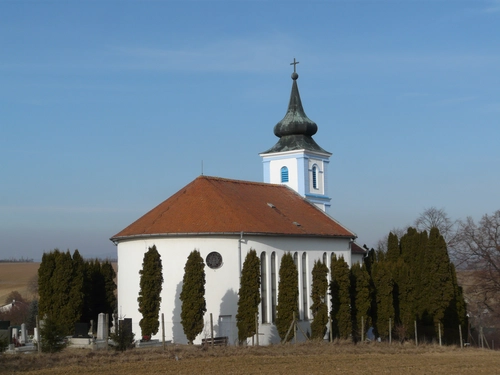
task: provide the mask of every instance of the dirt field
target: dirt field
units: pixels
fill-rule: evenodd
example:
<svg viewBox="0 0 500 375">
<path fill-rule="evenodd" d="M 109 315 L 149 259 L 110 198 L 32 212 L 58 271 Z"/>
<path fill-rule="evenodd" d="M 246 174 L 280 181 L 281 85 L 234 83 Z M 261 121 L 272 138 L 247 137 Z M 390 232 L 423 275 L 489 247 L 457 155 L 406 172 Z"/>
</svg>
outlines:
<svg viewBox="0 0 500 375">
<path fill-rule="evenodd" d="M 32 297 L 28 291 L 28 282 L 37 274 L 40 263 L 32 262 L 26 263 L 0 263 L 0 305 L 4 304 L 5 299 L 10 292 L 17 290 L 25 299 L 30 300 Z"/>
<path fill-rule="evenodd" d="M 316 343 L 265 347 L 247 347 L 207 348 L 180 346 L 169 346 L 165 352 L 158 350 L 134 349 L 124 353 L 66 349 L 63 353 L 51 355 L 0 355 L 0 373 L 47 374 L 117 374 L 123 375 L 150 374 L 328 374 L 336 373 L 347 374 L 500 374 L 500 352 L 475 349 L 462 349 L 427 345 L 416 349 L 412 344 L 400 345 L 374 344 L 364 345 Z"/>
</svg>

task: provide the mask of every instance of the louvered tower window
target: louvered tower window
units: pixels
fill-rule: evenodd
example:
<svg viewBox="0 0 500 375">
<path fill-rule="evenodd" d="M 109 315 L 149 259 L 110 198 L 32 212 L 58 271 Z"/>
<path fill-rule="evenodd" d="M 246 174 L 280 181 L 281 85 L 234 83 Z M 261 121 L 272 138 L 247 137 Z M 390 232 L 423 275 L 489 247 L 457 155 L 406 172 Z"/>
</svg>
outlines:
<svg viewBox="0 0 500 375">
<path fill-rule="evenodd" d="M 312 177 L 313 187 L 314 189 L 318 189 L 317 172 L 318 169 L 316 165 L 314 165 L 312 169 Z"/>
<path fill-rule="evenodd" d="M 281 170 L 281 182 L 284 183 L 289 182 L 289 177 L 288 168 L 286 167 L 282 167 Z"/>
</svg>

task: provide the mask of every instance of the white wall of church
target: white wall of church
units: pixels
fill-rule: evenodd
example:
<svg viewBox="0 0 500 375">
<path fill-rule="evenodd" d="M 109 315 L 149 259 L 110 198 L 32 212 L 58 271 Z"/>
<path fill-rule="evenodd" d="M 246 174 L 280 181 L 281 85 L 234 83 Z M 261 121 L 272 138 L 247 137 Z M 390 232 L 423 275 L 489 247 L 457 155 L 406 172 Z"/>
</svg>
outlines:
<svg viewBox="0 0 500 375">
<path fill-rule="evenodd" d="M 156 245 L 162 260 L 164 280 L 161 296 L 162 300 L 160 311 L 165 316 L 166 340 L 171 340 L 178 343 L 187 343 L 180 321 L 181 305 L 180 296 L 185 263 L 189 254 L 195 249 L 199 250 L 204 260 L 211 251 L 218 251 L 223 256 L 223 266 L 216 270 L 205 267 L 207 312 L 205 316 L 206 326 L 209 331 L 210 324 L 210 313 L 213 314 L 215 332 L 218 336 L 218 316 L 231 316 L 235 319 L 237 304 L 237 294 L 239 286 L 239 273 L 238 240 L 234 237 L 230 239 L 225 238 L 193 237 L 191 238 L 158 238 L 123 242 L 118 245 L 118 304 L 120 317 L 133 318 L 133 329 L 136 339 L 140 338 L 140 331 L 139 322 L 142 317 L 138 310 L 139 271 L 142 267 L 143 256 L 150 246 Z M 237 336 L 237 332 L 230 332 L 229 336 L 233 341 Z M 199 342 L 204 335 L 210 336 L 210 331 L 200 334 Z M 161 330 L 154 338 L 159 339 L 161 335 Z"/>
<path fill-rule="evenodd" d="M 326 259 L 329 267 L 331 253 L 344 257 L 347 263 L 351 264 L 349 240 L 344 238 L 292 238 L 272 236 L 256 236 L 243 234 L 241 243 L 239 236 L 221 236 L 152 238 L 148 239 L 125 241 L 118 244 L 118 311 L 120 318 L 132 318 L 133 330 L 138 340 L 141 336 L 139 322 L 142 317 L 138 310 L 139 276 L 144 254 L 150 246 L 156 245 L 162 259 L 164 279 L 160 312 L 165 316 L 165 338 L 176 343 L 187 343 L 180 321 L 181 306 L 180 295 L 186 260 L 191 251 L 195 249 L 199 250 L 204 260 L 211 251 L 218 251 L 223 256 L 223 265 L 215 270 L 205 267 L 206 277 L 206 293 L 207 311 L 205 315 L 205 330 L 194 343 L 200 343 L 202 338 L 210 336 L 210 312 L 213 316 L 215 336 L 228 336 L 231 344 L 237 343 L 236 319 L 240 271 L 247 252 L 253 247 L 260 258 L 263 253 L 266 260 L 266 287 L 267 291 L 265 317 L 263 322 L 262 305 L 259 309 L 260 322 L 260 344 L 278 343 L 279 338 L 272 320 L 273 315 L 271 255 L 275 253 L 276 290 L 279 282 L 279 265 L 285 252 L 297 253 L 298 262 L 300 315 L 301 323 L 305 330 L 309 329 L 310 286 L 312 268 L 316 259 Z M 161 329 L 154 338 L 161 338 Z M 306 261 L 302 262 L 303 253 Z"/>
</svg>

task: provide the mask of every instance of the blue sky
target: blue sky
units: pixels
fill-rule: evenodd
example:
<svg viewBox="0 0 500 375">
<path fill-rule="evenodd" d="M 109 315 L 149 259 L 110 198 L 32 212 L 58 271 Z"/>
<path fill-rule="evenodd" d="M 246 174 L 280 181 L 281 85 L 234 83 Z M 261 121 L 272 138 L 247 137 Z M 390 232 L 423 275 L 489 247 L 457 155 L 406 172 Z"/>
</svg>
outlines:
<svg viewBox="0 0 500 375">
<path fill-rule="evenodd" d="M 330 164 L 329 193 L 332 198 L 332 216 L 358 234 L 358 243 L 373 246 L 393 228 L 410 224 L 426 207 L 444 208 L 452 218 L 479 217 L 500 208 L 500 1 L 420 1 L 416 0 L 370 1 L 42 1 L 0 1 L 0 258 L 22 257 L 41 258 L 43 251 L 77 249 L 85 256 L 114 256 L 116 250 L 109 238 L 200 175 L 202 160 L 206 175 L 262 182 L 262 164 L 258 153 L 267 150 L 277 141 L 272 128 L 285 114 L 291 86 L 292 60 L 297 57 L 298 82 L 305 112 L 320 127 L 314 138 L 321 147 L 333 153 Z"/>
</svg>

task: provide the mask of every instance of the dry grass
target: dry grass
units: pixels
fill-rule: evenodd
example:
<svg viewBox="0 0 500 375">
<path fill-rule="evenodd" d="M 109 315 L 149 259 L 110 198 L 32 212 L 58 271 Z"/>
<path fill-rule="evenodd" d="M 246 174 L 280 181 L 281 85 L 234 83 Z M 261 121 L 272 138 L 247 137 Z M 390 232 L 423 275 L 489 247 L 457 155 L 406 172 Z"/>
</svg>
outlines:
<svg viewBox="0 0 500 375">
<path fill-rule="evenodd" d="M 355 345 L 341 341 L 334 344 L 311 342 L 306 344 L 260 347 L 227 347 L 205 348 L 194 346 L 168 346 L 165 352 L 160 349 L 136 349 L 122 353 L 111 351 L 91 351 L 83 349 L 67 349 L 59 354 L 0 355 L 0 374 L 117 374 L 121 375 L 154 374 L 158 373 L 167 374 L 329 374 L 333 373 L 356 374 L 500 374 L 500 352 L 468 348 L 464 349 L 426 345 L 416 347 L 411 343 L 389 345 L 381 344 Z M 29 281 L 37 272 L 40 263 L 0 263 L 0 305 L 11 291 L 17 290 L 26 298 L 30 297 L 27 288 Z"/>
<path fill-rule="evenodd" d="M 464 374 L 472 372 L 476 374 L 494 374 L 500 372 L 500 352 L 475 349 L 462 349 L 455 347 L 442 347 L 431 345 L 415 346 L 409 343 L 402 345 L 375 344 L 359 345 L 344 343 L 331 344 L 320 342 L 310 342 L 304 344 L 261 347 L 224 347 L 206 348 L 194 346 L 168 346 L 165 352 L 160 349 L 136 349 L 122 353 L 111 351 L 91 351 L 83 349 L 67 349 L 59 354 L 3 355 L 0 359 L 0 373 L 49 374 L 118 374 L 123 375 L 148 373 L 179 374 L 330 374 L 335 372 L 345 374 Z"/>
<path fill-rule="evenodd" d="M 0 305 L 3 305 L 6 298 L 11 291 L 18 291 L 26 300 L 30 300 L 32 297 L 28 289 L 29 281 L 37 274 L 40 263 L 32 262 L 25 263 L 0 263 Z"/>
</svg>

